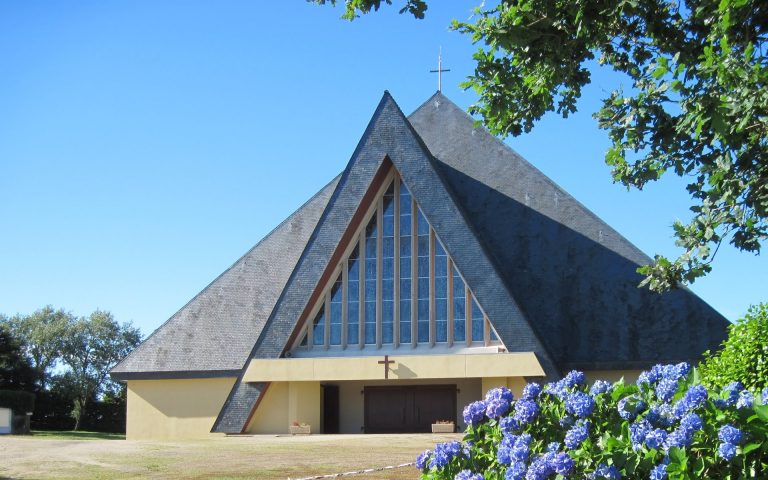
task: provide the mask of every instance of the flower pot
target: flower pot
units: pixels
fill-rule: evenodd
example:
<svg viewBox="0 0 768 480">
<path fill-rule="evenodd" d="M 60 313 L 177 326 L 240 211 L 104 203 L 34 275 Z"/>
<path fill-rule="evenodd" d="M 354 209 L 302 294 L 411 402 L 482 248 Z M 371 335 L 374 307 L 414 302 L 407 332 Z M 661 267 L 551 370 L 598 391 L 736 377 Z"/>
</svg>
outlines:
<svg viewBox="0 0 768 480">
<path fill-rule="evenodd" d="M 311 426 L 309 425 L 298 426 L 296 425 L 293 425 L 289 426 L 289 431 L 291 435 L 309 435 L 311 432 Z"/>
<path fill-rule="evenodd" d="M 437 424 L 431 424 L 432 429 L 432 433 L 454 433 L 455 427 L 455 423 L 441 423 Z"/>
</svg>

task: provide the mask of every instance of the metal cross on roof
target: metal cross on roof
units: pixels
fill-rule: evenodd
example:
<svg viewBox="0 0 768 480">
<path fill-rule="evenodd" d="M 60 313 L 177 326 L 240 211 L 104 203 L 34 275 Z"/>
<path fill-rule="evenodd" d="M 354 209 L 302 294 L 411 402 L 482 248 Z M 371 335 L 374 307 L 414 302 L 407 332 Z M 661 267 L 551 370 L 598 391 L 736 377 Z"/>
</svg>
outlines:
<svg viewBox="0 0 768 480">
<path fill-rule="evenodd" d="M 383 361 L 378 361 L 378 364 L 380 364 L 384 365 L 384 379 L 388 379 L 389 368 L 389 364 L 391 364 L 395 363 L 394 361 L 390 360 L 389 359 L 388 355 L 385 355 Z"/>
<path fill-rule="evenodd" d="M 440 49 L 438 59 L 438 68 L 435 70 L 430 70 L 430 73 L 438 73 L 438 92 L 442 91 L 441 90 L 441 80 L 442 72 L 448 72 L 451 70 L 449 69 L 444 69 L 442 68 L 441 47 Z"/>
</svg>

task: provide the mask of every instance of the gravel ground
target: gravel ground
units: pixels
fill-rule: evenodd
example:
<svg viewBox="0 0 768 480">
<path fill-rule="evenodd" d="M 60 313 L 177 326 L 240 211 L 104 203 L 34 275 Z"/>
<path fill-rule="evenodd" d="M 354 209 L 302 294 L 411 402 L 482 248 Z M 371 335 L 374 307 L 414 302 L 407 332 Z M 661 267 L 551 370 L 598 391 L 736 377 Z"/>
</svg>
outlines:
<svg viewBox="0 0 768 480">
<path fill-rule="evenodd" d="M 180 442 L 162 442 L 115 440 L 69 440 L 14 436 L 0 436 L 0 478 L 27 479 L 110 479 L 116 478 L 191 479 L 282 479 L 307 477 L 313 475 L 329 474 L 412 462 L 417 454 L 439 442 L 461 438 L 460 434 L 407 434 L 391 435 L 239 436 Z M 342 478 L 357 479 L 418 479 L 418 473 L 412 466 L 398 469 Z"/>
</svg>

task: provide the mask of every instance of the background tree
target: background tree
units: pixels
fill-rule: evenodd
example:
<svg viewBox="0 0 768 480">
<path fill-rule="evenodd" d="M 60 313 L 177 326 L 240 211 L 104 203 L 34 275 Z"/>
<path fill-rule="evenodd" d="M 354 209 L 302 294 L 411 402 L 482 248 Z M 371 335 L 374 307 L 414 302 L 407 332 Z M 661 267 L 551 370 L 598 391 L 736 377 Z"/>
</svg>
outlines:
<svg viewBox="0 0 768 480">
<path fill-rule="evenodd" d="M 613 143 L 604 160 L 612 167 L 613 180 L 638 189 L 670 172 L 688 179 L 687 191 L 691 194 L 693 218 L 687 223 L 675 222 L 674 233 L 683 253 L 673 261 L 657 254 L 654 263 L 638 270 L 647 276 L 643 283 L 659 292 L 708 274 L 718 249 L 726 241 L 742 251 L 758 253 L 768 234 L 768 60 L 765 53 L 768 36 L 768 2 L 757 0 L 691 0 L 683 2 L 656 0 L 611 1 L 579 0 L 505 0 L 490 9 L 478 9 L 472 23 L 454 21 L 453 28 L 469 36 L 480 45 L 474 56 L 476 70 L 462 86 L 475 89 L 481 99 L 470 108 L 494 134 L 503 136 L 527 133 L 546 112 L 555 112 L 565 117 L 575 112 L 583 87 L 590 83 L 593 60 L 627 76 L 632 87 L 626 92 L 618 88 L 604 98 L 602 108 L 594 115 Z M 347 0 L 344 17 L 349 19 L 379 8 L 381 0 Z M 408 0 L 401 10 L 423 19 L 427 3 Z"/>
<path fill-rule="evenodd" d="M 31 391 L 34 387 L 34 383 L 35 373 L 28 359 L 25 355 L 21 345 L 21 341 L 14 337 L 8 325 L 4 319 L 0 317 L 0 389 L 24 390 Z"/>
<path fill-rule="evenodd" d="M 768 303 L 751 306 L 746 316 L 730 326 L 728 338 L 723 342 L 721 349 L 713 353 L 705 352 L 705 359 L 699 366 L 702 382 L 708 386 L 722 388 L 732 382 L 739 381 L 747 388 L 758 393 L 768 386 Z"/>
<path fill-rule="evenodd" d="M 111 313 L 97 310 L 88 317 L 83 317 L 70 324 L 64 336 L 62 351 L 62 361 L 70 370 L 63 375 L 65 382 L 71 390 L 74 401 L 72 416 L 75 420 L 74 430 L 78 430 L 88 404 L 104 391 L 105 385 L 109 382 L 108 373 L 113 366 L 139 344 L 141 337 L 140 331 L 129 323 L 121 325 L 114 318 Z"/>
<path fill-rule="evenodd" d="M 39 385 L 42 390 L 46 389 L 50 379 L 50 372 L 60 357 L 65 333 L 70 325 L 76 319 L 73 315 L 61 309 L 56 310 L 49 305 L 36 311 L 30 315 L 17 315 L 11 318 L 9 322 L 11 330 L 16 337 L 22 340 L 22 344 L 26 354 L 31 360 Z"/>
</svg>

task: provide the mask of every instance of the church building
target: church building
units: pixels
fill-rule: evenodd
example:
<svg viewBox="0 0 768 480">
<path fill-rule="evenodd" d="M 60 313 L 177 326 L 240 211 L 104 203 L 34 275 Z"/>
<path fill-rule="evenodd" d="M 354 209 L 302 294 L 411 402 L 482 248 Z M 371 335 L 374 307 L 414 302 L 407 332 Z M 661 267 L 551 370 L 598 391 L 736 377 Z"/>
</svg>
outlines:
<svg viewBox="0 0 768 480">
<path fill-rule="evenodd" d="M 461 409 L 490 388 L 505 385 L 518 395 L 527 380 L 550 381 L 575 368 L 586 372 L 588 379 L 634 379 L 640 370 L 658 362 L 698 361 L 705 350 L 716 348 L 726 335 L 727 320 L 686 288 L 659 295 L 637 287 L 642 278 L 635 270 L 651 259 L 497 138 L 474 124 L 473 119 L 438 91 L 407 118 L 386 91 L 345 169 L 168 320 L 111 371 L 113 379 L 128 383 L 127 439 L 199 438 L 215 434 L 284 434 L 297 425 L 309 426 L 312 433 L 429 432 L 433 423 L 448 421 L 463 430 Z"/>
</svg>

